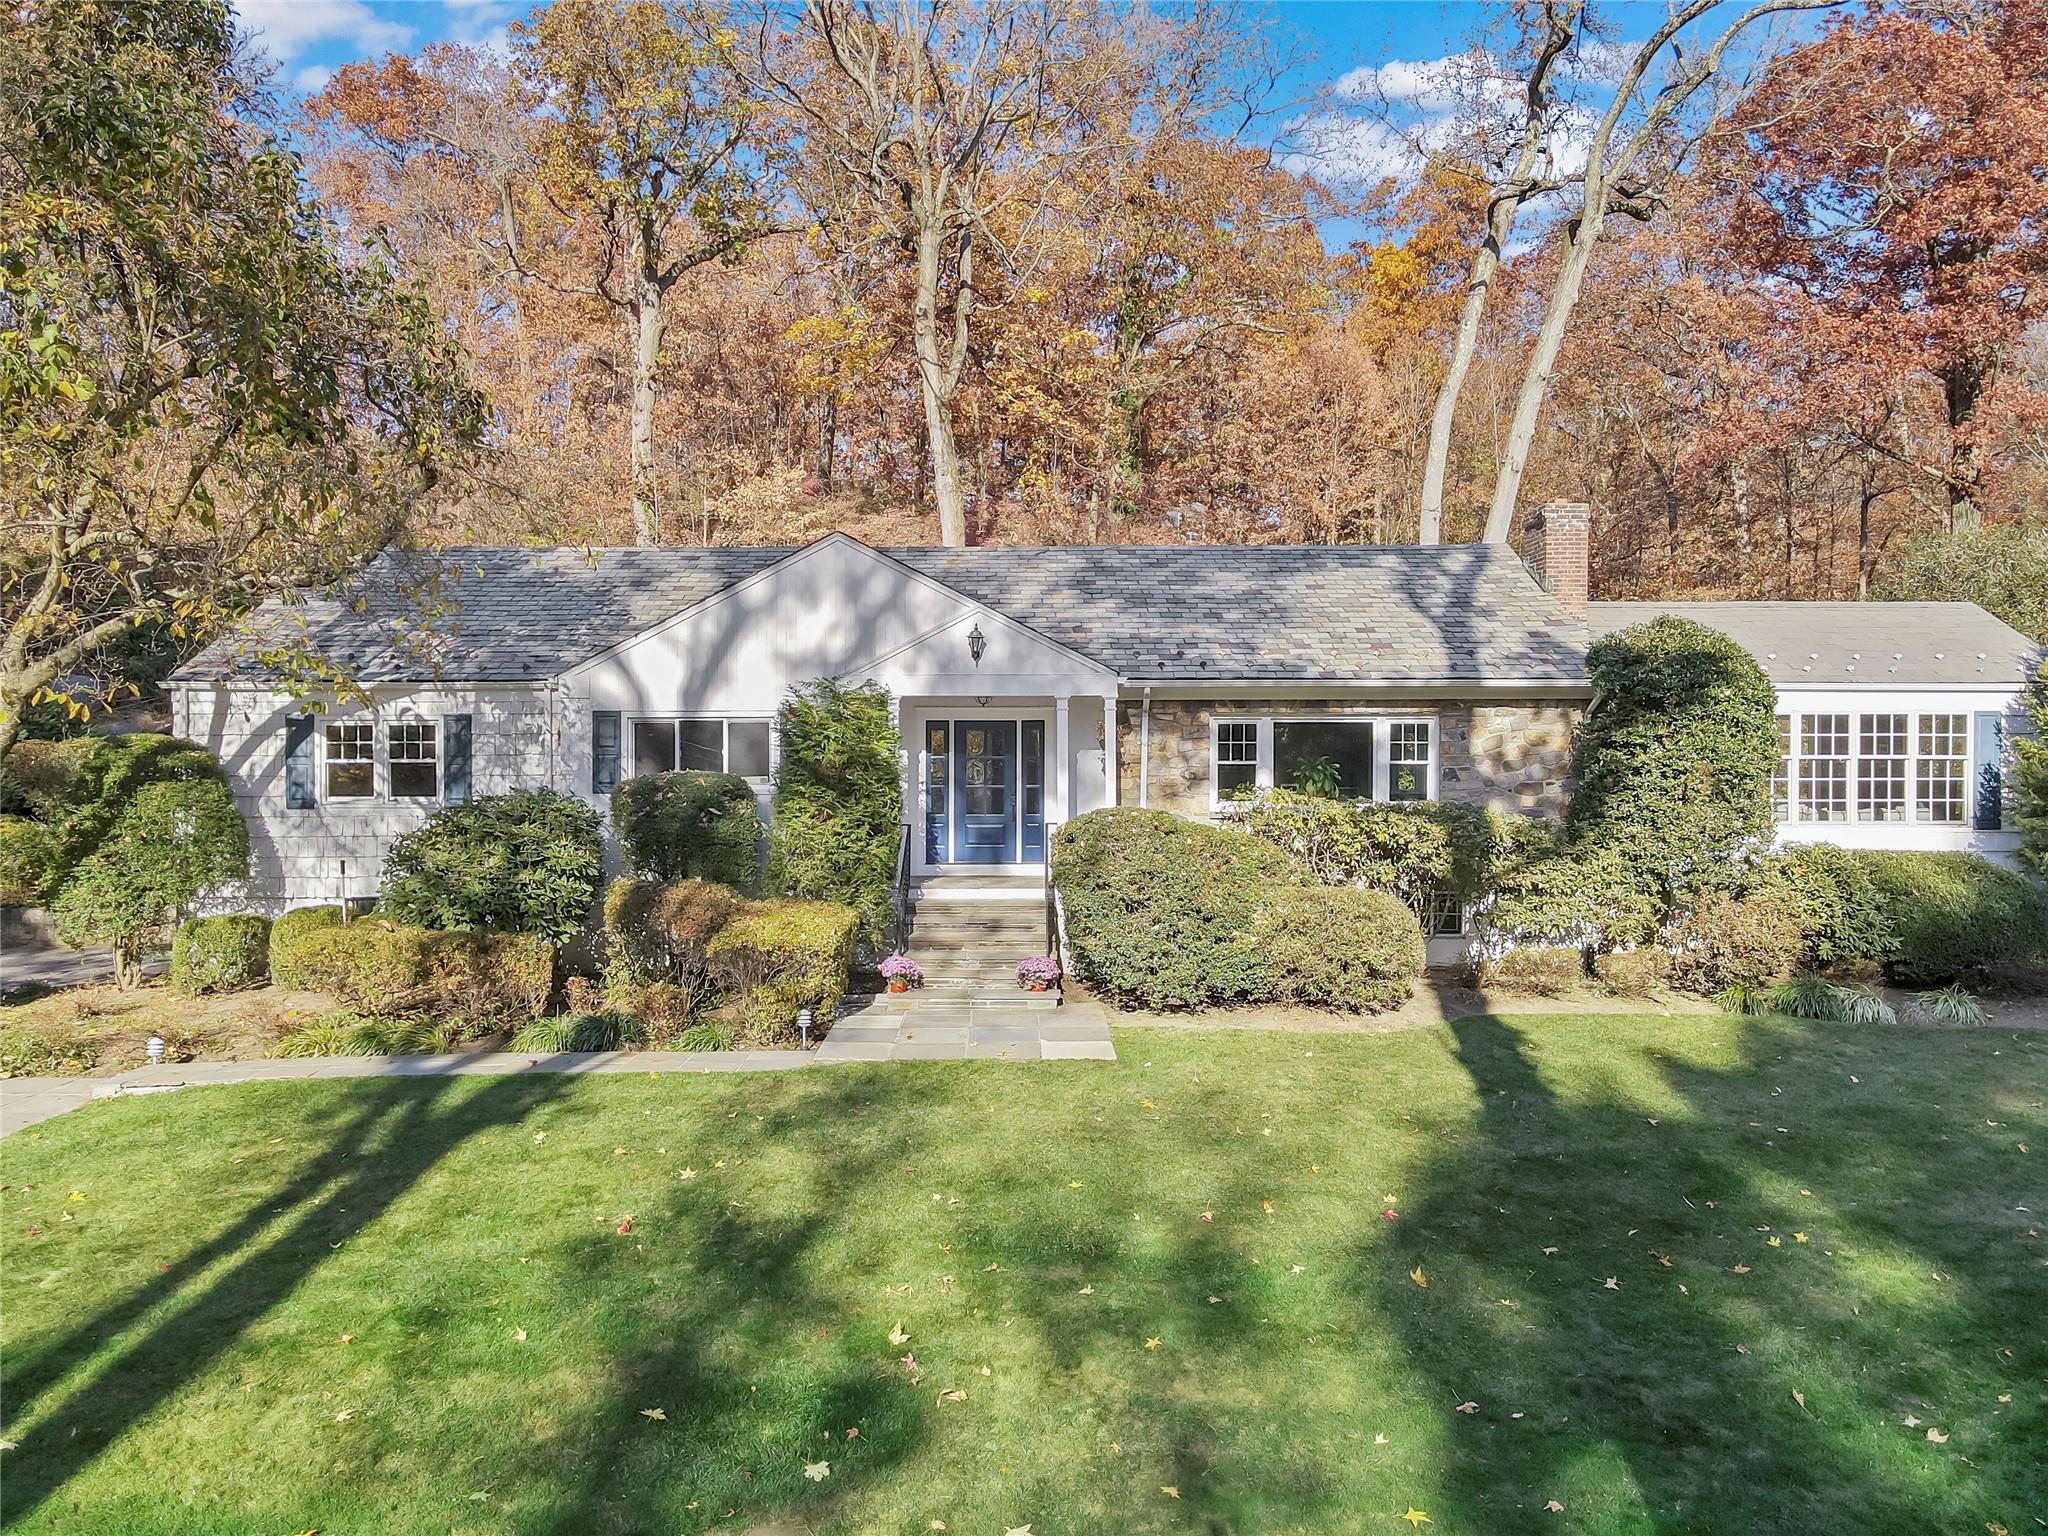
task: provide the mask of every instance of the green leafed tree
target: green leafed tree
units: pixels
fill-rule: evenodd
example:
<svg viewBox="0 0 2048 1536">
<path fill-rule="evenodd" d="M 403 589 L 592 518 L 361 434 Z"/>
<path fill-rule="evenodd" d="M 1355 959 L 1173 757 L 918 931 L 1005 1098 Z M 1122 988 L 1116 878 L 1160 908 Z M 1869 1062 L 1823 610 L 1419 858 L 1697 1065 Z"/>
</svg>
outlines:
<svg viewBox="0 0 2048 1536">
<path fill-rule="evenodd" d="M 78 713 L 95 692 L 94 664 L 135 628 L 160 623 L 176 640 L 196 639 L 261 597 L 332 573 L 394 532 L 398 520 L 482 434 L 485 410 L 439 320 L 374 254 L 345 259 L 335 231 L 302 187 L 297 157 L 261 125 L 268 103 L 240 55 L 231 16 L 222 0 L 27 0 L 0 12 L 0 384 L 0 597 L 0 754 L 20 732 L 25 708 L 55 699 Z"/>
</svg>

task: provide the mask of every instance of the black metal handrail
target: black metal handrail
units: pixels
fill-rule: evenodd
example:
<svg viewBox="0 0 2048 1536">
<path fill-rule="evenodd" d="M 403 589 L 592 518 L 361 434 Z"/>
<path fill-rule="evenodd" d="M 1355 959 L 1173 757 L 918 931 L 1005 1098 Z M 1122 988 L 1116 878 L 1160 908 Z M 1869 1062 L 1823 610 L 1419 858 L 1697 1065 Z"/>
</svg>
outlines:
<svg viewBox="0 0 2048 1536">
<path fill-rule="evenodd" d="M 1043 895 L 1046 924 L 1046 954 L 1063 965 L 1060 946 L 1056 893 L 1052 875 L 1052 856 L 1054 839 L 1060 824 L 1048 822 L 1044 832 L 1045 858 L 1043 880 Z M 1056 985 L 1063 990 L 1063 976 Z"/>
<path fill-rule="evenodd" d="M 892 925 L 889 937 L 889 953 L 902 953 L 907 944 L 910 930 L 909 892 L 911 824 L 906 821 L 901 824 L 893 886 L 893 902 Z"/>
</svg>

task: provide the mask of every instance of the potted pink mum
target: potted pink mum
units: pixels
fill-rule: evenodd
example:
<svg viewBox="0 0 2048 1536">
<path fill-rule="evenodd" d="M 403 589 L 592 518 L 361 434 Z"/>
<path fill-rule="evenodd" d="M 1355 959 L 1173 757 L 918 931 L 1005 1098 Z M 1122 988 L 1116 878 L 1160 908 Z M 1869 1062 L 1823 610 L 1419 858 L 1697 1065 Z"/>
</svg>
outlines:
<svg viewBox="0 0 2048 1536">
<path fill-rule="evenodd" d="M 890 993 L 903 993 L 922 981 L 922 973 L 918 965 L 906 955 L 899 953 L 886 957 L 878 967 L 880 974 L 886 979 Z"/>
<path fill-rule="evenodd" d="M 1058 962 L 1050 956 L 1042 955 L 1027 958 L 1018 964 L 1017 971 L 1020 986 L 1034 992 L 1045 992 L 1060 979 L 1061 971 Z"/>
</svg>

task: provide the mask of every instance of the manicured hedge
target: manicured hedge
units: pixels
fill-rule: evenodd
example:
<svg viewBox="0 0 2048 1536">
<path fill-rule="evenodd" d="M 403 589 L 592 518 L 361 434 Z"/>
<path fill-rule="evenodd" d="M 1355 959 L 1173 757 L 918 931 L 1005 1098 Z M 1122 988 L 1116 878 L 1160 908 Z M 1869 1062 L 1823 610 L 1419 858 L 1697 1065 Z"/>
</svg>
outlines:
<svg viewBox="0 0 2048 1536">
<path fill-rule="evenodd" d="M 602 844 L 598 814 L 580 800 L 548 790 L 518 790 L 440 809 L 421 827 L 396 839 L 386 859 L 379 909 L 398 922 L 449 931 L 538 934 L 565 943 L 583 929 L 597 901 L 601 882 Z"/>
<path fill-rule="evenodd" d="M 706 951 L 714 975 L 722 986 L 738 996 L 750 1028 L 767 1038 L 785 1037 L 795 1030 L 799 1010 L 809 1008 L 820 1025 L 834 1017 L 846 990 L 860 918 L 851 907 L 833 902 L 777 900 L 747 903 L 707 942 Z"/>
<path fill-rule="evenodd" d="M 485 1027 L 514 1027 L 543 1013 L 553 992 L 554 945 L 536 935 L 467 933 L 430 930 L 371 917 L 340 926 L 317 928 L 296 939 L 297 966 L 309 985 L 332 994 L 356 1008 L 384 1016 L 426 1014 Z"/>
<path fill-rule="evenodd" d="M 0 769 L 0 814 L 17 815 L 43 822 L 54 822 L 63 814 L 83 764 L 99 748 L 102 738 L 88 736 L 56 740 L 21 740 L 10 749 Z"/>
<path fill-rule="evenodd" d="M 620 979 L 640 987 L 663 984 L 685 987 L 701 1000 L 709 997 L 712 987 L 706 946 L 739 909 L 739 898 L 728 888 L 701 880 L 663 882 L 620 878 L 609 887 L 603 909 L 609 961 Z"/>
<path fill-rule="evenodd" d="M 176 990 L 193 995 L 236 990 L 256 983 L 267 977 L 271 921 L 259 915 L 235 914 L 189 920 L 178 928 L 172 944 L 170 980 Z"/>
<path fill-rule="evenodd" d="M 1584 950 L 1574 945 L 1537 945 L 1509 949 L 1502 953 L 1482 958 L 1477 967 L 1477 981 L 1482 989 L 1542 996 L 1557 996 L 1578 986 L 1585 978 Z"/>
<path fill-rule="evenodd" d="M 1856 850 L 1853 856 L 1872 886 L 1898 948 L 1885 962 L 1888 977 L 1905 985 L 1927 987 L 1953 982 L 2031 985 L 2048 969 L 2048 893 L 2024 876 L 1971 853 Z"/>
<path fill-rule="evenodd" d="M 1462 901 L 1474 900 L 1486 886 L 1492 865 L 1520 836 L 1508 819 L 1473 807 L 1449 803 L 1343 801 L 1281 789 L 1259 791 L 1233 816 L 1232 823 L 1288 853 L 1312 879 L 1328 886 L 1355 886 L 1392 893 L 1420 914 L 1437 891 L 1448 891 Z"/>
<path fill-rule="evenodd" d="M 688 770 L 632 778 L 620 784 L 611 797 L 612 820 L 630 871 L 653 881 L 706 880 L 744 890 L 753 889 L 759 876 L 759 846 L 763 831 L 754 792 L 745 779 L 728 774 Z"/>
<path fill-rule="evenodd" d="M 1518 856 L 1496 864 L 1490 889 L 1475 906 L 1474 919 L 1482 952 L 1497 956 L 1514 947 L 1567 947 L 1589 952 L 1640 945 L 1655 940 L 1662 915 L 1661 896 L 1632 872 L 1624 854 L 1616 848 L 1565 845 L 1540 835 L 1530 835 Z"/>
<path fill-rule="evenodd" d="M 269 970 L 273 986 L 291 990 L 310 990 L 316 983 L 304 960 L 307 945 L 320 931 L 341 925 L 342 915 L 339 906 L 316 906 L 289 910 L 271 924 L 269 940 Z"/>
<path fill-rule="evenodd" d="M 1117 806 L 1084 814 L 1061 827 L 1054 841 L 1053 872 L 1063 904 L 1071 973 L 1119 999 L 1153 1008 L 1176 1009 L 1262 1001 L 1278 995 L 1274 961 L 1255 931 L 1259 911 L 1274 891 L 1302 883 L 1301 873 L 1287 853 L 1245 832 L 1187 821 L 1164 811 Z"/>
<path fill-rule="evenodd" d="M 28 905 L 40 904 L 54 882 L 58 844 L 55 830 L 45 823 L 25 816 L 0 815 L 0 902 Z"/>
<path fill-rule="evenodd" d="M 1752 891 L 1790 904 L 1799 919 L 1804 963 L 1817 967 L 1891 964 L 1898 954 L 1900 939 L 1893 915 L 1862 854 L 1831 845 L 1799 845 L 1762 860 L 1751 883 Z"/>
<path fill-rule="evenodd" d="M 1289 886 L 1270 891 L 1253 930 L 1271 968 L 1277 997 L 1304 1005 L 1373 1013 L 1397 1007 L 1409 998 L 1425 964 L 1425 945 L 1415 913 L 1402 901 L 1386 892 L 1343 887 Z"/>
</svg>

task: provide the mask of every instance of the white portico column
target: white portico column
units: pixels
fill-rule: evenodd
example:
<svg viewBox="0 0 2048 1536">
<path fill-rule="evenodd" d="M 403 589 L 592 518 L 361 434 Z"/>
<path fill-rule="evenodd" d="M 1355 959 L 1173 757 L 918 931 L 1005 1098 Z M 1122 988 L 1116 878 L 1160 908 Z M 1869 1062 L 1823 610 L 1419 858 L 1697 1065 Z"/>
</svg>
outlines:
<svg viewBox="0 0 2048 1536">
<path fill-rule="evenodd" d="M 1119 724 L 1118 695 L 1113 689 L 1102 696 L 1103 787 L 1103 805 L 1116 807 L 1120 802 L 1120 778 L 1117 736 Z"/>
<path fill-rule="evenodd" d="M 1048 791 L 1049 809 L 1047 820 L 1063 824 L 1071 818 L 1071 754 L 1069 720 L 1071 698 L 1067 695 L 1058 695 L 1054 702 L 1055 715 Z"/>
</svg>

